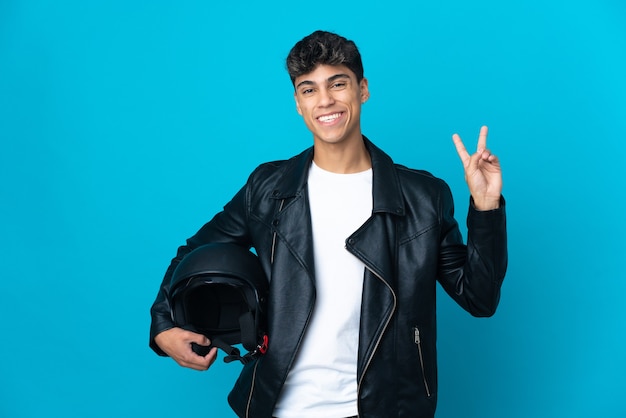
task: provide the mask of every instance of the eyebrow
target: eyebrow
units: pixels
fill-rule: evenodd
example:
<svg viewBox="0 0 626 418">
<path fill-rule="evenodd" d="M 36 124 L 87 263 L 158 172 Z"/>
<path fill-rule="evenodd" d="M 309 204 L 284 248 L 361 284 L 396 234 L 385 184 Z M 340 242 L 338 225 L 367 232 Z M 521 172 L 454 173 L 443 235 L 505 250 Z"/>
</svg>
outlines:
<svg viewBox="0 0 626 418">
<path fill-rule="evenodd" d="M 342 73 L 341 73 L 333 75 L 326 80 L 329 83 L 341 78 L 350 78 L 348 74 Z M 297 89 L 304 85 L 315 85 L 316 83 L 310 80 L 303 80 L 303 81 L 299 83 L 296 85 L 296 89 Z"/>
</svg>

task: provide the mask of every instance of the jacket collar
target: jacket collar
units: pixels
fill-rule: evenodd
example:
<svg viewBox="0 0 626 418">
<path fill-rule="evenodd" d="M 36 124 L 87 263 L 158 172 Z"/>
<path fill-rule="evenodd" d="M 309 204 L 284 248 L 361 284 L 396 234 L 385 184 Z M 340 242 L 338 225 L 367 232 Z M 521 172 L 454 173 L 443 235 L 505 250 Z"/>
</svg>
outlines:
<svg viewBox="0 0 626 418">
<path fill-rule="evenodd" d="M 372 143 L 367 137 L 363 136 L 364 142 L 371 158 L 373 173 L 373 212 L 386 212 L 401 215 L 406 214 L 400 186 L 395 166 L 391 158 L 379 148 Z M 308 176 L 308 171 L 313 158 L 313 146 L 298 155 L 290 159 L 284 167 L 279 188 L 273 191 L 273 198 L 282 199 L 296 196 L 306 187 Z"/>
</svg>

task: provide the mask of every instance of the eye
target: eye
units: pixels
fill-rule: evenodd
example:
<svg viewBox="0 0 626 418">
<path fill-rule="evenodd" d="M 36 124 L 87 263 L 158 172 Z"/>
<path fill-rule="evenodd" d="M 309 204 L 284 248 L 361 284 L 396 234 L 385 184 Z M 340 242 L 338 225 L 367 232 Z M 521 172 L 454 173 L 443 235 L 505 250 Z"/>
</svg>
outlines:
<svg viewBox="0 0 626 418">
<path fill-rule="evenodd" d="M 331 87 L 334 89 L 342 89 L 346 87 L 346 82 L 340 81 L 341 82 L 337 82 L 333 83 Z"/>
<path fill-rule="evenodd" d="M 313 93 L 313 89 L 312 88 L 309 88 L 301 90 L 301 95 L 311 95 Z"/>
</svg>

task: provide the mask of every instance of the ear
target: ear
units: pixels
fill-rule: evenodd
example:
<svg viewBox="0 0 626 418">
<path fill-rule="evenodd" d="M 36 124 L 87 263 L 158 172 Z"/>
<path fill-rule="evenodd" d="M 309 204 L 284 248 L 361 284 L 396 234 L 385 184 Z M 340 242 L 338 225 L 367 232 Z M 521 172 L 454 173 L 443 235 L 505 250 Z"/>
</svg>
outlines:
<svg viewBox="0 0 626 418">
<path fill-rule="evenodd" d="M 364 103 L 369 99 L 370 95 L 368 85 L 368 80 L 365 78 L 363 78 L 360 83 L 361 104 L 362 103 Z"/>
<path fill-rule="evenodd" d="M 302 116 L 302 112 L 300 107 L 298 98 L 297 93 L 298 92 L 294 92 L 294 98 L 296 105 L 296 109 L 298 113 L 298 114 Z"/>
</svg>

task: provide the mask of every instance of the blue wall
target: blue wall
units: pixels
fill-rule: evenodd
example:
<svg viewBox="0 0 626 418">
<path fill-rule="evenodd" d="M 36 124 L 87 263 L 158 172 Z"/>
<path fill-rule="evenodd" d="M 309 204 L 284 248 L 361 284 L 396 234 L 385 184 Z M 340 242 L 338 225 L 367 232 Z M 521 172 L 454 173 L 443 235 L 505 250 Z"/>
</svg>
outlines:
<svg viewBox="0 0 626 418">
<path fill-rule="evenodd" d="M 400 163 L 429 170 L 450 182 L 462 223 L 468 201 L 463 172 L 449 136 L 457 131 L 472 145 L 481 124 L 490 125 L 490 147 L 502 158 L 510 230 L 510 266 L 498 313 L 491 319 L 473 319 L 440 293 L 440 418 L 626 417 L 623 389 L 626 372 L 625 250 L 626 6 L 622 0 L 490 1 L 318 2 L 263 2 L 153 1 L 4 1 L 0 2 L 0 368 L 0 417 L 166 417 L 181 416 L 232 417 L 224 399 L 240 367 L 220 361 L 206 374 L 182 369 L 169 359 L 158 358 L 147 347 L 150 306 L 165 269 L 178 246 L 229 199 L 259 162 L 291 156 L 312 143 L 295 109 L 283 59 L 294 42 L 317 28 L 336 31 L 357 41 L 363 55 L 372 97 L 364 109 L 364 132 Z"/>
</svg>

